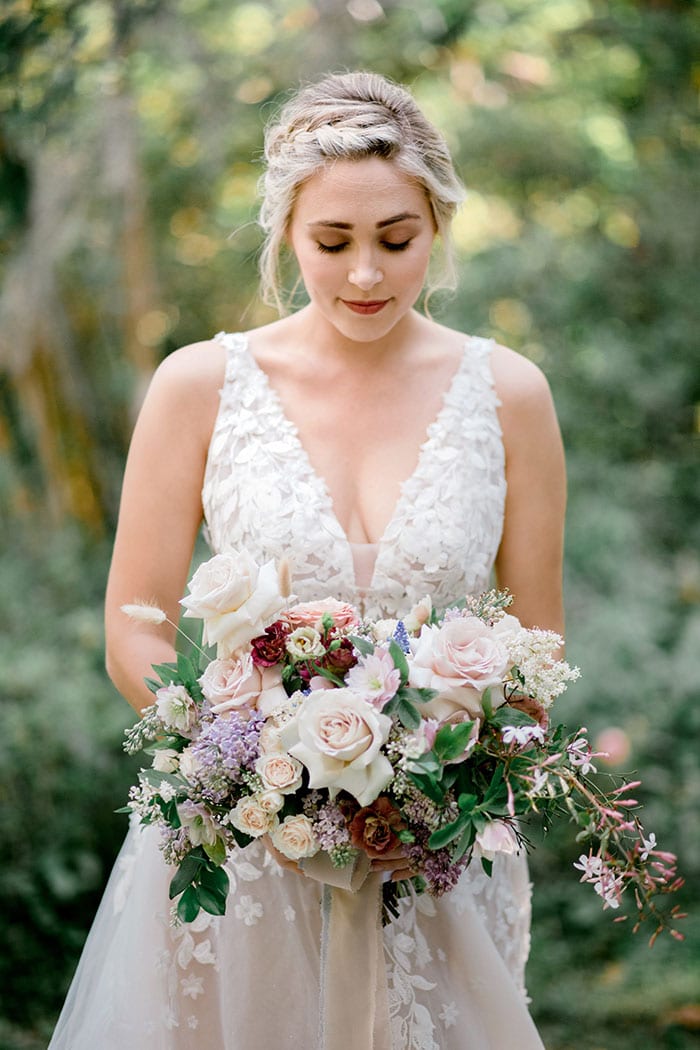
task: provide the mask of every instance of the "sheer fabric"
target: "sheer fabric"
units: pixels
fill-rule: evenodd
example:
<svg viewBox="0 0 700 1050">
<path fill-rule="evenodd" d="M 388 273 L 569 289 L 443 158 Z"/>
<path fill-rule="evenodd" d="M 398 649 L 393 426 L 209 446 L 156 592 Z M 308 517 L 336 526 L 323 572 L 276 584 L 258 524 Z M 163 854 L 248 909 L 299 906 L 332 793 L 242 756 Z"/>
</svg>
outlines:
<svg viewBox="0 0 700 1050">
<path fill-rule="evenodd" d="M 378 545 L 349 543 L 336 518 L 328 490 L 311 463 L 269 380 L 249 352 L 244 335 L 218 335 L 227 352 L 226 376 L 206 467 L 202 501 L 212 550 L 247 549 L 259 561 L 285 556 L 291 561 L 295 594 L 304 601 L 330 594 L 356 603 L 370 617 L 394 617 L 428 593 L 439 608 L 460 595 L 486 588 L 501 535 L 505 494 L 504 453 L 489 365 L 490 341 L 467 337 L 461 362 L 419 452 L 414 473 L 403 483 L 396 509 Z M 322 885 L 279 867 L 257 842 L 235 855 L 228 866 L 232 890 L 224 918 L 201 914 L 192 925 L 175 927 L 170 923 L 169 872 L 158 850 L 158 831 L 133 825 L 117 860 L 49 1050 L 269 1050 L 280 1047 L 322 1050 L 318 1040 Z M 491 879 L 474 863 L 451 893 L 436 901 L 426 896 L 405 898 L 399 918 L 383 930 L 383 945 L 393 1050 L 543 1050 L 527 1011 L 523 977 L 529 946 L 530 890 L 525 856 L 497 857 Z"/>
</svg>

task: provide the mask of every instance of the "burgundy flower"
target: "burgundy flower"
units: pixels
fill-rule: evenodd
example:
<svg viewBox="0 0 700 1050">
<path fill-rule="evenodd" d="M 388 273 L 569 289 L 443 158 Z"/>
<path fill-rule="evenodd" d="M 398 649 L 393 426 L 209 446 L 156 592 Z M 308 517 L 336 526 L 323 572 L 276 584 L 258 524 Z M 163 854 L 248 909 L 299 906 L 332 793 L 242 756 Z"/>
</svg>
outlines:
<svg viewBox="0 0 700 1050">
<path fill-rule="evenodd" d="M 340 640 L 340 646 L 334 650 L 329 650 L 320 662 L 320 666 L 342 675 L 353 666 L 357 663 L 357 656 L 352 643 L 347 637 Z"/>
<path fill-rule="evenodd" d="M 352 843 L 356 848 L 363 849 L 372 859 L 399 848 L 400 842 L 397 832 L 404 827 L 400 813 L 394 807 L 390 800 L 380 796 L 371 806 L 361 808 L 351 821 L 349 829 Z"/>
<path fill-rule="evenodd" d="M 265 633 L 251 640 L 252 658 L 254 665 L 265 667 L 271 667 L 281 662 L 286 652 L 285 645 L 286 639 L 290 632 L 290 627 L 286 622 L 279 620 L 266 628 Z"/>
</svg>

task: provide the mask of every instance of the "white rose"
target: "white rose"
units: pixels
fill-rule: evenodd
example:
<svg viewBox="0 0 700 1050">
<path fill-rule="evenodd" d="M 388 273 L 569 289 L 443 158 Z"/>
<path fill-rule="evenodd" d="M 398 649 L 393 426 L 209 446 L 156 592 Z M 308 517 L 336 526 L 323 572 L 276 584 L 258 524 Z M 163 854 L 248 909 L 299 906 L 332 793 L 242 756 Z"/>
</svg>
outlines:
<svg viewBox="0 0 700 1050">
<path fill-rule="evenodd" d="M 363 806 L 369 805 L 389 783 L 393 775 L 391 763 L 380 749 L 387 739 L 391 728 L 391 719 L 381 713 L 351 689 L 340 688 L 310 692 L 294 719 L 281 729 L 281 740 L 291 755 L 299 759 L 309 772 L 309 787 L 314 788 L 328 787 L 332 796 L 340 790 L 348 791 Z"/>
<path fill-rule="evenodd" d="M 155 752 L 153 758 L 152 767 L 157 771 L 163 773 L 173 773 L 178 770 L 179 762 L 179 753 L 172 749 L 160 749 Z"/>
<path fill-rule="evenodd" d="M 502 682 L 509 665 L 509 659 L 506 647 L 487 625 L 473 615 L 449 621 L 441 626 L 423 626 L 419 638 L 410 640 L 412 654 L 409 660 L 409 684 L 415 687 L 425 687 L 437 690 L 439 695 L 422 707 L 422 712 L 432 717 L 443 720 L 463 711 L 474 718 L 483 714 L 481 696 L 488 687 L 492 690 L 491 701 L 495 708 L 504 702 Z"/>
<path fill-rule="evenodd" d="M 273 753 L 261 755 L 256 761 L 255 770 L 261 778 L 265 788 L 274 791 L 284 794 L 294 793 L 301 785 L 303 767 L 300 761 L 283 752 Z"/>
<path fill-rule="evenodd" d="M 226 821 L 242 832 L 254 838 L 260 837 L 269 832 L 279 822 L 275 814 L 276 810 L 271 812 L 263 807 L 256 796 L 243 796 L 228 815 Z"/>
<path fill-rule="evenodd" d="M 285 856 L 293 860 L 297 860 L 315 855 L 319 849 L 319 845 L 314 835 L 312 822 L 305 815 L 294 815 L 287 818 L 271 832 L 270 838 L 274 847 Z"/>
<path fill-rule="evenodd" d="M 319 633 L 314 627 L 303 626 L 294 630 L 286 639 L 286 649 L 293 659 L 311 659 L 324 656 L 325 650 Z"/>
<path fill-rule="evenodd" d="M 488 860 L 493 860 L 497 853 L 514 854 L 519 851 L 518 841 L 514 831 L 507 823 L 499 820 L 490 820 L 486 825 L 483 831 L 476 833 L 476 843 L 482 855 Z"/>
<path fill-rule="evenodd" d="M 156 690 L 156 708 L 159 717 L 167 728 L 186 734 L 194 725 L 197 719 L 197 705 L 184 686 L 171 684 Z"/>
<path fill-rule="evenodd" d="M 263 811 L 269 814 L 276 814 L 283 806 L 285 801 L 284 796 L 279 792 L 271 790 L 266 790 L 256 796 L 259 804 Z"/>
<path fill-rule="evenodd" d="M 286 600 L 280 595 L 278 577 L 273 561 L 268 562 L 261 567 L 245 553 L 230 552 L 217 555 L 199 567 L 189 583 L 189 595 L 181 600 L 186 616 L 200 618 L 204 621 L 203 637 L 205 642 L 217 646 L 217 655 L 222 658 L 240 649 L 262 632 L 286 605 Z"/>
</svg>

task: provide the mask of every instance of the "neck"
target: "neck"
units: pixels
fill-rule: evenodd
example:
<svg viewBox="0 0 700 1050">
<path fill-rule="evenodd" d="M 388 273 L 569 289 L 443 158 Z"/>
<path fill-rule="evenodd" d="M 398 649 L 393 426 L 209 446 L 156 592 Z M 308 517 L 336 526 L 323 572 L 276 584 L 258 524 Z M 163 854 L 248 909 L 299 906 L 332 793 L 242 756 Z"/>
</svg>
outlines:
<svg viewBox="0 0 700 1050">
<path fill-rule="evenodd" d="M 312 355 L 322 357 L 326 364 L 333 359 L 340 365 L 351 361 L 354 367 L 371 366 L 375 368 L 378 364 L 402 357 L 427 323 L 425 318 L 413 309 L 409 311 L 384 335 L 377 339 L 365 341 L 351 339 L 340 332 L 310 303 L 295 314 L 292 320 L 299 344 Z"/>
</svg>

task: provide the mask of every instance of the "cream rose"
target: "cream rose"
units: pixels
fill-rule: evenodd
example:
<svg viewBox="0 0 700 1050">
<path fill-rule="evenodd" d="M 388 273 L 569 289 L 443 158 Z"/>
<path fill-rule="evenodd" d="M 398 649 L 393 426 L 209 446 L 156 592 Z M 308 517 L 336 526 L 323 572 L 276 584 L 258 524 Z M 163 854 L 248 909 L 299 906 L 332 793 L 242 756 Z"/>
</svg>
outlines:
<svg viewBox="0 0 700 1050">
<path fill-rule="evenodd" d="M 296 860 L 313 856 L 319 851 L 319 845 L 314 835 L 312 822 L 305 815 L 296 815 L 288 817 L 271 832 L 270 837 L 273 846 L 289 859 Z"/>
<path fill-rule="evenodd" d="M 469 616 L 449 621 L 441 626 L 423 626 L 419 637 L 410 641 L 412 654 L 409 660 L 409 684 L 415 687 L 426 687 L 436 690 L 439 695 L 421 707 L 423 713 L 442 721 L 462 711 L 475 718 L 483 714 L 481 697 L 486 688 L 492 688 L 491 701 L 495 708 L 505 702 L 501 684 L 509 665 L 508 650 L 489 627 L 476 617 Z"/>
<path fill-rule="evenodd" d="M 392 720 L 380 712 L 350 688 L 312 691 L 301 706 L 296 716 L 281 731 L 281 740 L 291 755 L 300 760 L 309 772 L 309 786 L 313 788 L 328 787 L 332 796 L 342 789 L 353 795 L 362 806 L 369 805 L 389 783 L 393 775 L 391 763 L 381 750 L 389 735 Z"/>
<path fill-rule="evenodd" d="M 301 785 L 303 766 L 299 760 L 283 752 L 272 753 L 262 755 L 256 760 L 255 770 L 261 778 L 263 784 L 266 789 L 284 794 L 294 793 Z"/>
<path fill-rule="evenodd" d="M 273 561 L 268 562 L 261 567 L 245 553 L 230 552 L 216 555 L 198 568 L 189 583 L 189 595 L 180 600 L 186 615 L 204 620 L 203 636 L 205 643 L 217 646 L 217 656 L 221 658 L 232 654 L 263 632 L 265 628 L 285 606 L 285 600 L 280 594 L 277 574 Z"/>
<path fill-rule="evenodd" d="M 261 805 L 259 799 L 254 796 L 243 796 L 229 813 L 226 819 L 228 823 L 240 831 L 254 838 L 260 837 L 269 832 L 277 825 L 278 821 L 275 810 L 271 810 Z"/>
<path fill-rule="evenodd" d="M 233 708 L 248 707 L 256 707 L 266 714 L 287 700 L 287 696 L 282 684 L 281 674 L 277 667 L 259 667 L 254 664 L 250 652 L 237 659 L 218 659 L 211 662 L 199 680 L 203 693 L 212 706 L 213 713 L 219 714 Z"/>
<path fill-rule="evenodd" d="M 263 811 L 269 814 L 275 814 L 283 808 L 285 800 L 283 795 L 279 792 L 271 790 L 267 790 L 262 792 L 256 796 L 258 802 Z"/>
<path fill-rule="evenodd" d="M 357 610 L 350 605 L 332 598 L 327 598 L 316 602 L 299 603 L 288 610 L 284 618 L 294 627 L 303 626 L 310 626 L 319 629 L 324 615 L 330 615 L 336 628 L 345 629 L 356 625 L 360 622 Z"/>
</svg>

